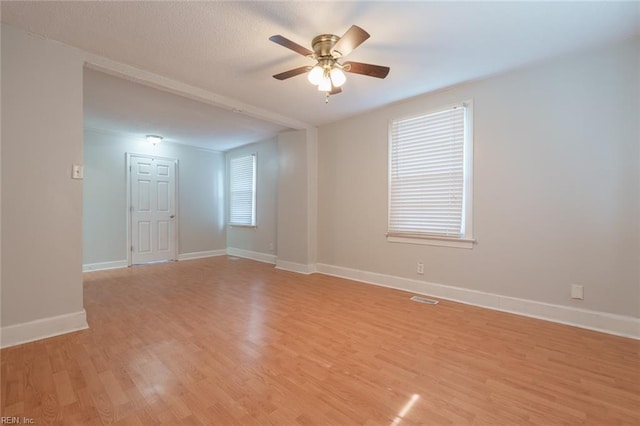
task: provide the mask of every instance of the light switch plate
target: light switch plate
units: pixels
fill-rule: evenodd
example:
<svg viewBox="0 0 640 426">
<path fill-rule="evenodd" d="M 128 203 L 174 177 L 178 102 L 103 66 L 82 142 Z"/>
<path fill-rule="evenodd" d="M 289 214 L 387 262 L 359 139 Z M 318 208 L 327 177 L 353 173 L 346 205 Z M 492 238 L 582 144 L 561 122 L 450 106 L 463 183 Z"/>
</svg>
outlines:
<svg viewBox="0 0 640 426">
<path fill-rule="evenodd" d="M 74 164 L 72 168 L 72 178 L 75 179 L 83 179 L 83 173 L 84 169 L 82 165 L 80 165 Z"/>
</svg>

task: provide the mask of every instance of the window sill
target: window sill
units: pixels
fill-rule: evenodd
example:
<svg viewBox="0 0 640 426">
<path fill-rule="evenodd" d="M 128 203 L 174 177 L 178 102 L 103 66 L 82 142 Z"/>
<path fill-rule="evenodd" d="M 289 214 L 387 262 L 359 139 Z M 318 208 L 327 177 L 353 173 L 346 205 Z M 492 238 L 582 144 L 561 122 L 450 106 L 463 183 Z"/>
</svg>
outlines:
<svg viewBox="0 0 640 426">
<path fill-rule="evenodd" d="M 253 225 L 235 224 L 228 224 L 229 227 L 238 228 L 244 228 L 253 229 L 257 228 L 257 225 Z"/>
<path fill-rule="evenodd" d="M 395 243 L 404 243 L 408 244 L 425 245 L 448 247 L 469 249 L 473 249 L 476 240 L 472 239 L 449 238 L 445 237 L 420 237 L 398 236 L 387 236 L 387 241 Z"/>
</svg>

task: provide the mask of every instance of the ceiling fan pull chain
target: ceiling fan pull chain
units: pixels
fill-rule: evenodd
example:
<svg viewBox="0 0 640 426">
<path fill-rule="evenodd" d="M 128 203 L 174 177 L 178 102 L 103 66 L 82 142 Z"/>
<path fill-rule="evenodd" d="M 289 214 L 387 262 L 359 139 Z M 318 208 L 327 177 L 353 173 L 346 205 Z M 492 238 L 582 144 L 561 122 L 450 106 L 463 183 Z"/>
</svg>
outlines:
<svg viewBox="0 0 640 426">
<path fill-rule="evenodd" d="M 328 104 L 329 100 L 329 92 L 327 92 L 326 91 L 325 104 Z"/>
</svg>

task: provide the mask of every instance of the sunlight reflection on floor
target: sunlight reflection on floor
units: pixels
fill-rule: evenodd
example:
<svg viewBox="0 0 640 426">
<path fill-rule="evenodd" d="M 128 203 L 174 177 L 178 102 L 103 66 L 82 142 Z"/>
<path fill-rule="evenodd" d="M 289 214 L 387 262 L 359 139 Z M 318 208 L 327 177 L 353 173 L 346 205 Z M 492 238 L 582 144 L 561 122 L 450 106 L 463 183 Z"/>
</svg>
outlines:
<svg viewBox="0 0 640 426">
<path fill-rule="evenodd" d="M 411 409 L 415 403 L 419 398 L 419 394 L 413 394 L 412 396 L 400 411 L 393 421 L 390 426 L 397 426 Z"/>
</svg>

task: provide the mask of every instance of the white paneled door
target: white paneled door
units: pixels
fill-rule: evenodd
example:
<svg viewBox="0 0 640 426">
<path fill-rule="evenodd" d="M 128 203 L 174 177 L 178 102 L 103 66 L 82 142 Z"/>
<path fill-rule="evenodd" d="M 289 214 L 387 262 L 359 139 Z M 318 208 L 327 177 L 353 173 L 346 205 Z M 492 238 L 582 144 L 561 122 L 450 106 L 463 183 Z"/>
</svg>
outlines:
<svg viewBox="0 0 640 426">
<path fill-rule="evenodd" d="M 172 260 L 176 260 L 176 160 L 133 155 L 129 156 L 130 193 L 130 208 L 131 264 L 137 264 Z"/>
</svg>

